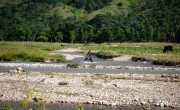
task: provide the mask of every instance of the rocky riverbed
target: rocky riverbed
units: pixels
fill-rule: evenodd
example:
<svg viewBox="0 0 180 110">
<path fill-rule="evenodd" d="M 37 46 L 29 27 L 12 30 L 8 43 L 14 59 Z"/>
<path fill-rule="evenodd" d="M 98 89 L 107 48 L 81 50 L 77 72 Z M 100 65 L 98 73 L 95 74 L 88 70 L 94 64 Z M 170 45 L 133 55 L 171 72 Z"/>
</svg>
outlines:
<svg viewBox="0 0 180 110">
<path fill-rule="evenodd" d="M 119 74 L 98 74 L 94 73 L 90 74 L 86 73 L 73 73 L 69 74 L 65 73 L 51 73 L 29 72 L 16 72 L 13 71 L 9 72 L 0 72 L 0 101 L 20 101 L 28 97 L 29 101 L 33 101 L 34 98 L 37 97 L 44 99 L 48 102 L 54 102 L 73 103 L 96 104 L 110 106 L 122 106 L 137 105 L 148 106 L 171 107 L 180 108 L 180 75 L 178 74 L 169 75 L 163 74 Z"/>
<path fill-rule="evenodd" d="M 0 61 L 0 67 L 24 67 L 22 68 L 27 67 L 25 68 L 29 67 L 44 68 L 89 68 L 104 69 L 102 68 L 111 69 L 124 69 L 139 70 L 152 70 L 167 71 L 180 71 L 180 68 L 169 67 L 163 68 L 165 67 L 157 67 L 159 66 L 153 67 L 155 66 L 150 67 L 136 66 L 112 66 L 106 65 L 108 66 L 95 64 L 94 63 L 90 64 L 77 64 L 79 63 L 71 64 L 73 63 L 69 64 L 57 64 L 59 63 L 54 64 L 50 64 L 46 63 L 47 64 L 43 63 L 45 64 L 41 63 L 6 63 L 2 62 L 2 64 Z"/>
</svg>

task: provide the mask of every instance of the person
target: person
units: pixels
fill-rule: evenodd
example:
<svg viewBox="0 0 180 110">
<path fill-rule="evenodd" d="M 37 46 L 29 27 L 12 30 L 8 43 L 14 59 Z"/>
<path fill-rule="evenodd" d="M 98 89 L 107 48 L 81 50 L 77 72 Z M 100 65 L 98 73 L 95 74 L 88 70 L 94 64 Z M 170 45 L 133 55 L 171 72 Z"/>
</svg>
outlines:
<svg viewBox="0 0 180 110">
<path fill-rule="evenodd" d="M 89 51 L 86 55 L 86 58 L 83 60 L 86 61 L 93 62 L 92 58 L 92 54 L 90 50 Z"/>
</svg>

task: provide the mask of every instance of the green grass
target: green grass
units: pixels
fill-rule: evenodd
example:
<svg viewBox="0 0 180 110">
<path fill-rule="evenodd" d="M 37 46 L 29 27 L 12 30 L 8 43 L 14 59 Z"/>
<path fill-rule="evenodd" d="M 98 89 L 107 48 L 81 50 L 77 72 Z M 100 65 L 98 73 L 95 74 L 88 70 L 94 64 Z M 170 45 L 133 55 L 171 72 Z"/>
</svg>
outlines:
<svg viewBox="0 0 180 110">
<path fill-rule="evenodd" d="M 68 47 L 74 48 L 81 47 L 82 50 L 87 51 L 90 49 L 91 51 L 96 53 L 105 58 L 110 58 L 114 56 L 128 54 L 133 56 L 142 58 L 151 59 L 153 60 L 154 64 L 171 65 L 173 64 L 178 65 L 180 64 L 180 46 L 179 44 L 161 43 L 115 43 L 117 44 L 108 45 L 102 44 L 99 46 L 98 44 L 94 44 L 87 46 L 80 44 L 65 44 L 66 46 L 64 47 L 69 48 Z M 31 42 L 0 42 L 0 51 L 1 49 L 0 56 L 0 60 L 11 61 L 27 61 L 42 62 L 46 60 L 44 59 L 50 59 L 48 60 L 60 62 L 65 61 L 65 58 L 62 56 L 49 54 L 54 50 L 59 50 L 63 48 L 63 47 L 61 47 L 59 43 L 51 43 Z M 171 52 L 163 53 L 163 47 L 166 45 L 173 45 L 173 52 Z"/>
<path fill-rule="evenodd" d="M 100 56 L 105 57 L 109 55 L 113 56 L 114 55 L 121 55 L 128 54 L 136 57 L 152 59 L 153 61 L 157 61 L 156 63 L 157 65 L 157 62 L 172 62 L 176 63 L 180 62 L 180 45 L 178 44 L 159 43 L 122 43 L 120 44 L 116 44 L 116 46 L 111 45 L 98 45 L 86 46 L 82 47 L 82 49 L 87 51 L 87 50 L 91 49 L 91 51 L 93 51 L 98 54 L 100 53 Z M 163 47 L 166 45 L 173 45 L 173 52 L 171 52 L 163 53 Z"/>
<path fill-rule="evenodd" d="M 87 15 L 87 19 L 89 20 L 93 19 L 96 15 L 101 14 L 105 14 L 109 13 L 113 15 L 117 15 L 121 14 L 124 15 L 128 15 L 129 11 L 130 11 L 129 8 L 130 4 L 129 1 L 125 0 L 113 0 L 110 4 L 109 6 L 105 6 L 104 8 L 94 11 L 88 14 Z M 120 2 L 124 3 L 123 4 L 122 6 L 118 6 L 116 5 Z"/>
<path fill-rule="evenodd" d="M 0 42 L 0 51 L 1 49 L 0 56 L 0 60 L 9 61 L 28 61 L 39 62 L 43 62 L 47 59 L 52 60 L 50 61 L 55 61 L 60 62 L 65 61 L 65 58 L 63 56 L 55 55 L 50 54 L 51 51 L 56 50 L 62 49 L 58 43 L 49 43 L 31 42 Z"/>
<path fill-rule="evenodd" d="M 78 9 L 74 7 L 70 6 L 65 6 L 64 8 L 64 5 L 60 3 L 61 4 L 56 5 L 56 7 L 54 7 L 51 9 L 45 14 L 50 15 L 56 14 L 55 13 L 64 17 L 65 18 L 69 17 L 74 16 L 77 18 L 85 18 L 86 14 L 86 13 L 84 9 Z"/>
<path fill-rule="evenodd" d="M 113 15 L 117 15 L 121 14 L 126 15 L 129 13 L 131 4 L 132 1 L 122 0 L 114 0 L 109 4 L 111 5 L 106 6 L 101 9 L 94 11 L 90 13 L 87 13 L 84 9 L 80 8 L 80 9 L 70 6 L 67 6 L 67 4 L 64 8 L 64 5 L 61 3 L 60 3 L 51 9 L 45 14 L 50 15 L 52 15 L 56 13 L 64 17 L 65 18 L 72 16 L 75 16 L 77 18 L 81 18 L 89 20 L 93 19 L 96 15 L 100 14 L 104 14 L 111 13 Z M 124 3 L 123 4 L 122 6 L 118 6 L 116 5 L 120 2 Z M 135 0 L 136 3 L 137 0 Z"/>
</svg>

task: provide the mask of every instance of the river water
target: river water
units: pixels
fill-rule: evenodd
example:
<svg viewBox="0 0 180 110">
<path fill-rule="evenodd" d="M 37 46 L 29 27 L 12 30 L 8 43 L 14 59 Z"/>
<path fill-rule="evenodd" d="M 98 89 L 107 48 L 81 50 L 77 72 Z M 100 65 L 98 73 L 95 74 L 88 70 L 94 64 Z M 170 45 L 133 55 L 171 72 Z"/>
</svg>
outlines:
<svg viewBox="0 0 180 110">
<path fill-rule="evenodd" d="M 28 72 L 50 72 L 69 73 L 102 73 L 117 74 L 121 73 L 126 74 L 124 73 L 133 74 L 180 74 L 180 71 L 170 71 L 163 70 L 164 67 L 165 68 L 177 69 L 180 67 L 170 66 L 154 65 L 150 62 L 141 62 L 123 61 L 116 61 L 104 60 L 96 58 L 94 58 L 94 61 L 96 62 L 84 62 L 82 58 L 79 58 L 72 61 L 69 61 L 65 63 L 48 63 L 30 62 L 0 62 L 0 73 L 1 72 L 7 71 L 14 70 L 19 66 L 21 66 Z M 65 65 L 70 64 L 76 64 L 74 63 L 85 65 L 92 65 L 108 67 L 111 66 L 132 67 L 146 68 L 147 67 L 152 68 L 150 67 L 158 68 L 162 68 L 163 69 L 162 70 L 155 70 L 149 69 L 151 70 L 143 69 L 131 69 L 123 68 L 119 69 L 105 68 L 67 68 L 63 67 L 62 69 L 61 65 L 67 66 Z M 49 65 L 47 66 L 41 66 L 39 65 Z M 2 65 L 7 65 L 5 66 L 1 66 Z M 55 65 L 57 66 L 54 66 Z"/>
<path fill-rule="evenodd" d="M 180 67 L 172 66 L 167 66 L 157 65 L 153 65 L 152 62 L 133 62 L 129 60 L 125 61 L 118 61 L 106 60 L 98 58 L 95 56 L 92 57 L 94 61 L 95 62 L 84 62 L 84 53 L 70 52 L 58 52 L 55 54 L 62 54 L 80 56 L 80 57 L 75 58 L 72 60 L 68 61 L 65 63 L 48 63 L 30 62 L 4 62 L 0 61 L 0 72 L 12 70 L 14 70 L 18 67 L 16 66 L 23 66 L 23 67 L 26 71 L 39 72 L 51 72 L 70 73 L 103 73 L 116 74 L 120 73 L 139 74 L 180 74 L 180 71 L 176 71 L 154 70 L 134 69 L 121 68 L 121 69 L 102 68 L 65 68 L 57 67 L 60 65 L 75 64 L 75 63 L 84 65 L 88 65 L 105 66 L 105 67 L 112 66 L 119 66 L 124 67 L 129 66 L 134 67 L 138 67 L 142 68 L 145 67 L 164 68 L 178 68 Z M 41 67 L 38 65 L 51 65 L 49 66 Z M 6 65 L 7 66 L 2 66 L 2 65 Z M 13 64 L 14 66 L 11 65 Z M 58 66 L 53 66 L 56 65 Z"/>
<path fill-rule="evenodd" d="M 124 107 L 112 106 L 96 105 L 79 104 L 59 103 L 54 103 L 52 104 L 47 104 L 46 106 L 46 110 L 76 110 L 76 108 L 80 107 L 80 106 L 84 108 L 84 110 L 148 110 L 146 109 L 151 110 L 179 110 L 178 108 L 174 108 L 164 107 L 160 108 L 162 107 L 152 107 L 154 106 L 149 107 L 143 106 L 144 107 L 140 106 L 132 106 Z M 5 105 L 11 106 L 10 107 L 14 110 L 30 110 L 30 108 L 38 108 L 38 105 L 34 103 L 30 103 L 28 107 L 27 108 L 23 107 L 21 102 L 0 102 L 0 108 Z"/>
</svg>

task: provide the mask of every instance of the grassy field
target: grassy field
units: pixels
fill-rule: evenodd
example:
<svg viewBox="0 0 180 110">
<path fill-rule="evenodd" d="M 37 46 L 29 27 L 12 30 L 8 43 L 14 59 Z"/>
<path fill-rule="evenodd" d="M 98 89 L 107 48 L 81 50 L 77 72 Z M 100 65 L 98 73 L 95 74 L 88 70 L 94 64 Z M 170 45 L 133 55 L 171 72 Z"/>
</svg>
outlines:
<svg viewBox="0 0 180 110">
<path fill-rule="evenodd" d="M 140 58 L 148 59 L 153 60 L 154 64 L 173 65 L 179 65 L 180 63 L 180 44 L 160 43 L 115 43 L 110 45 L 104 44 L 98 45 L 100 44 L 92 44 L 88 45 L 80 44 L 64 44 L 63 48 L 60 43 L 50 43 L 30 42 L 0 42 L 0 51 L 1 49 L 0 56 L 0 60 L 9 61 L 26 61 L 43 62 L 47 59 L 54 61 L 61 62 L 66 60 L 63 56 L 58 56 L 50 54 L 53 50 L 60 50 L 64 48 L 70 48 L 68 47 L 75 48 L 80 47 L 82 50 L 87 51 L 90 49 L 92 52 L 100 54 L 100 56 L 113 56 L 124 55 L 128 54 L 133 56 L 135 59 Z M 173 52 L 171 52 L 163 53 L 163 47 L 166 45 L 173 45 Z"/>
<path fill-rule="evenodd" d="M 7 61 L 27 61 L 40 62 L 44 62 L 46 60 L 61 62 L 66 60 L 65 59 L 63 56 L 59 56 L 50 54 L 50 52 L 54 50 L 58 50 L 62 48 L 61 47 L 60 44 L 56 43 L 49 43 L 31 42 L 0 42 L 0 51 L 1 49 L 0 56 L 0 60 Z"/>
<path fill-rule="evenodd" d="M 152 60 L 154 64 L 171 65 L 179 65 L 180 63 L 180 46 L 179 44 L 161 43 L 120 43 L 122 44 L 118 43 L 120 44 L 115 44 L 109 45 L 103 44 L 99 46 L 100 45 L 97 45 L 85 46 L 81 48 L 85 50 L 91 49 L 91 50 L 105 55 L 99 55 L 101 56 L 112 55 L 112 56 L 115 55 L 115 56 L 120 55 L 128 54 L 133 56 L 135 59 L 139 58 L 148 59 Z M 169 52 L 163 53 L 163 47 L 167 45 L 172 45 L 173 47 L 173 52 Z"/>
</svg>

